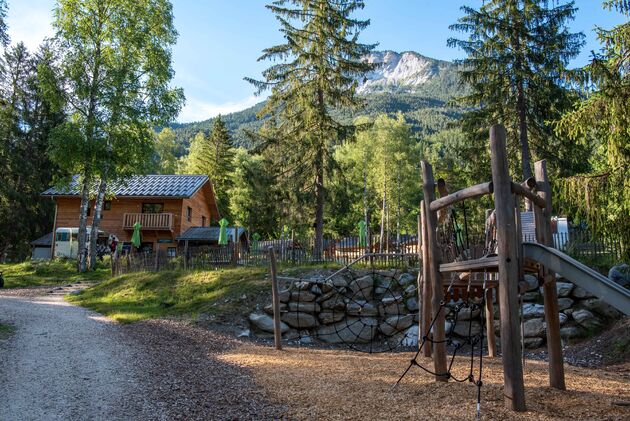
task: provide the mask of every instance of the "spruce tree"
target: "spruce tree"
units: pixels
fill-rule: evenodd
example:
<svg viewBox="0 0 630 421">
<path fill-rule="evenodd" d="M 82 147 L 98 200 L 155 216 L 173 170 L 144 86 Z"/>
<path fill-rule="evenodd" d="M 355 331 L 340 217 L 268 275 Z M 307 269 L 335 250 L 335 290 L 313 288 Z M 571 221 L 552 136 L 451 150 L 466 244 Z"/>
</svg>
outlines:
<svg viewBox="0 0 630 421">
<path fill-rule="evenodd" d="M 208 174 L 213 184 L 217 201 L 217 205 L 222 216 L 230 218 L 230 200 L 228 192 L 232 184 L 231 177 L 234 170 L 234 149 L 231 136 L 220 115 L 215 118 L 209 140 L 211 151 L 210 170 Z"/>
<path fill-rule="evenodd" d="M 593 153 L 588 161 L 591 167 L 581 174 L 558 180 L 556 194 L 562 210 L 576 219 L 585 219 L 594 232 L 620 237 L 626 260 L 630 257 L 630 179 L 629 173 L 630 163 L 630 3 L 626 0 L 609 0 L 603 2 L 604 8 L 616 10 L 629 18 L 625 22 L 610 29 L 596 28 L 596 32 L 602 47 L 600 51 L 593 54 L 591 62 L 583 68 L 572 72 L 570 76 L 580 90 L 581 100 L 576 102 L 574 108 L 559 120 L 556 128 L 559 135 L 569 137 L 577 145 L 592 145 Z"/>
<path fill-rule="evenodd" d="M 0 44 L 4 46 L 8 45 L 9 39 L 7 32 L 6 16 L 7 14 L 7 5 L 6 0 L 0 0 Z"/>
<path fill-rule="evenodd" d="M 312 196 L 310 209 L 314 208 L 315 248 L 316 257 L 321 254 L 323 242 L 325 191 L 325 178 L 332 165 L 332 146 L 338 141 L 347 128 L 331 116 L 330 109 L 337 107 L 355 107 L 361 104 L 356 95 L 357 80 L 374 67 L 361 59 L 375 47 L 359 43 L 359 33 L 369 25 L 369 20 L 360 20 L 351 16 L 365 6 L 362 0 L 277 0 L 266 7 L 276 15 L 286 42 L 266 49 L 258 60 L 275 60 L 276 64 L 263 71 L 263 81 L 246 78 L 261 92 L 271 90 L 271 95 L 259 115 L 269 117 L 263 128 L 266 147 L 271 148 L 282 174 L 290 180 L 290 190 L 298 196 Z"/>
<path fill-rule="evenodd" d="M 468 40 L 449 39 L 448 46 L 461 48 L 468 56 L 459 62 L 461 81 L 469 87 L 469 93 L 460 99 L 461 103 L 475 108 L 465 114 L 462 121 L 463 129 L 471 138 L 486 141 L 488 127 L 498 122 L 505 125 L 511 138 L 518 147 L 523 178 L 531 177 L 532 148 L 535 156 L 553 152 L 560 140 L 555 138 L 548 122 L 561 114 L 570 104 L 570 97 L 561 80 L 569 60 L 577 56 L 583 43 L 583 34 L 569 32 L 565 24 L 573 19 L 576 9 L 573 1 L 568 2 L 541 0 L 489 0 L 478 10 L 468 6 L 461 7 L 465 15 L 457 23 L 449 27 L 453 30 L 470 34 Z"/>
<path fill-rule="evenodd" d="M 231 176 L 234 169 L 234 156 L 235 154 L 232 139 L 226 126 L 220 115 L 214 119 L 212 130 L 208 136 L 201 132 L 192 139 L 189 153 L 186 159 L 185 172 L 191 174 L 206 174 L 212 182 L 219 210 L 222 216 L 229 219 L 230 215 L 230 205 L 228 192 L 232 184 Z"/>
</svg>

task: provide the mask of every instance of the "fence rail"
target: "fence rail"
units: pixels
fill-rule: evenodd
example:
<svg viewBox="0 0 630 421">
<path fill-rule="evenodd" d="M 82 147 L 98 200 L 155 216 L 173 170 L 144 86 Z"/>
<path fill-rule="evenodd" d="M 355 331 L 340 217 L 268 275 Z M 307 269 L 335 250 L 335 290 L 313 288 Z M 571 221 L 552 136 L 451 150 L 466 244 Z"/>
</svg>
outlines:
<svg viewBox="0 0 630 421">
<path fill-rule="evenodd" d="M 240 243 L 233 243 L 223 246 L 210 246 L 190 247 L 186 250 L 178 247 L 176 255 L 168 255 L 166 251 L 133 253 L 121 256 L 113 264 L 116 273 L 123 273 L 144 270 L 152 271 L 170 269 L 212 269 L 223 266 L 265 266 L 269 264 L 268 248 L 273 248 L 278 263 L 299 266 L 326 263 L 345 265 L 365 254 L 370 254 L 367 264 L 383 267 L 405 267 L 418 266 L 418 239 L 416 235 L 406 235 L 399 238 L 386 238 L 382 243 L 377 235 L 364 245 L 361 245 L 358 237 L 348 237 L 324 240 L 322 253 L 317 253 L 314 238 L 300 238 L 259 241 L 248 247 Z"/>
<path fill-rule="evenodd" d="M 336 239 L 325 239 L 321 254 L 316 253 L 313 238 L 300 238 L 259 241 L 248 247 L 239 243 L 231 243 L 225 246 L 211 246 L 189 247 L 187 251 L 178 247 L 176 255 L 168 255 L 166 251 L 134 253 L 122 256 L 114 264 L 116 273 L 123 273 L 135 271 L 151 271 L 173 269 L 211 269 L 228 266 L 265 266 L 269 264 L 268 248 L 273 247 L 278 263 L 299 266 L 327 263 L 346 265 L 366 254 L 371 256 L 363 263 L 379 267 L 418 267 L 420 263 L 418 255 L 419 251 L 418 239 L 416 235 L 405 235 L 398 238 L 384 238 L 381 243 L 379 236 L 372 236 L 364 247 L 357 237 L 347 237 Z M 610 265 L 629 259 L 629 250 L 618 240 L 595 236 L 582 232 L 568 233 L 554 234 L 554 247 L 589 265 Z M 461 247 L 475 249 L 474 244 L 483 244 L 482 240 L 475 237 L 461 242 Z M 524 234 L 523 240 L 536 242 L 534 236 Z"/>
<path fill-rule="evenodd" d="M 620 239 L 604 236 L 594 236 L 590 233 L 582 231 L 575 231 L 567 233 L 557 233 L 553 234 L 554 248 L 563 252 L 586 264 L 599 261 L 604 262 L 617 263 L 630 258 L 630 251 L 627 246 L 624 246 Z M 524 241 L 536 242 L 535 235 L 524 236 Z"/>
</svg>

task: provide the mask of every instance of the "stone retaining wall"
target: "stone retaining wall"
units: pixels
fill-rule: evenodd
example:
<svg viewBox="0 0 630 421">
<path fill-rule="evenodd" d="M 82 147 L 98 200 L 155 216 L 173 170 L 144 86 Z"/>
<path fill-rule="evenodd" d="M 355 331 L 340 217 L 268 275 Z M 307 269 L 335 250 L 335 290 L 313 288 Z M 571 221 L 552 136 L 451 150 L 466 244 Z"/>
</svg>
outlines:
<svg viewBox="0 0 630 421">
<path fill-rule="evenodd" d="M 283 338 L 308 343 L 312 342 L 356 344 L 378 342 L 392 349 L 399 346 L 417 346 L 418 338 L 419 302 L 417 286 L 417 273 L 391 270 L 370 271 L 366 270 L 349 270 L 324 283 L 325 275 L 320 272 L 304 276 L 305 280 L 285 285 L 280 294 Z M 599 299 L 564 279 L 559 278 L 557 284 L 560 311 L 561 335 L 564 341 L 590 335 L 620 316 L 619 312 Z M 535 276 L 526 275 L 526 280 L 531 287 L 523 296 L 523 319 L 524 343 L 526 348 L 534 349 L 544 345 L 546 336 L 542 290 Z M 481 308 L 464 308 L 459 310 L 455 323 L 455 308 L 460 302 L 447 302 L 446 332 L 461 337 L 478 334 L 481 330 Z M 272 307 L 271 304 L 255 311 L 248 317 L 255 336 L 268 337 L 273 333 Z M 495 333 L 499 335 L 499 311 L 495 295 Z"/>
</svg>

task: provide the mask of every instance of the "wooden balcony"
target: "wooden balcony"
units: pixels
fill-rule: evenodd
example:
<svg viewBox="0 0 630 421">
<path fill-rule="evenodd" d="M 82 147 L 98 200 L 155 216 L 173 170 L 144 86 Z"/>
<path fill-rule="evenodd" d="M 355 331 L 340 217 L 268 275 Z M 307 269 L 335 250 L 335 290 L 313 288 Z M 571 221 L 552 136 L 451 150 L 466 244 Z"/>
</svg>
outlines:
<svg viewBox="0 0 630 421">
<path fill-rule="evenodd" d="M 123 229 L 128 230 L 133 230 L 133 226 L 136 222 L 140 222 L 143 230 L 164 230 L 171 231 L 173 228 L 173 213 L 125 213 L 123 220 Z"/>
</svg>

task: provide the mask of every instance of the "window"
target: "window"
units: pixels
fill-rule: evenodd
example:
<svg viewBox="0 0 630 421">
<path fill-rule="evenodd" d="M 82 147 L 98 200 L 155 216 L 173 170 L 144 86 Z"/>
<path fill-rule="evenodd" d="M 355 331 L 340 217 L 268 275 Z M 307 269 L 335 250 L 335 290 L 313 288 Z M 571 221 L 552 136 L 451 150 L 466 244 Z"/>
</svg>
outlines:
<svg viewBox="0 0 630 421">
<path fill-rule="evenodd" d="M 177 254 L 176 251 L 177 249 L 174 247 L 168 247 L 167 252 L 167 256 L 170 258 L 175 258 Z"/>
<path fill-rule="evenodd" d="M 192 218 L 192 209 L 191 207 L 187 207 L 186 214 L 186 218 L 188 222 L 191 222 Z"/>
<path fill-rule="evenodd" d="M 142 213 L 161 213 L 163 212 L 164 204 L 162 203 L 143 203 L 142 206 Z"/>
<path fill-rule="evenodd" d="M 202 216 L 202 221 L 201 226 L 204 227 L 206 226 L 206 217 L 204 216 Z"/>
<path fill-rule="evenodd" d="M 56 241 L 61 242 L 66 242 L 70 240 L 70 234 L 69 232 L 59 231 L 56 234 Z"/>
<path fill-rule="evenodd" d="M 110 200 L 106 200 L 105 202 L 104 200 L 103 210 L 110 211 L 111 209 L 112 204 Z"/>
</svg>

